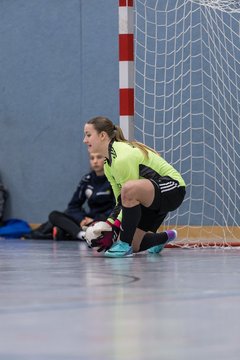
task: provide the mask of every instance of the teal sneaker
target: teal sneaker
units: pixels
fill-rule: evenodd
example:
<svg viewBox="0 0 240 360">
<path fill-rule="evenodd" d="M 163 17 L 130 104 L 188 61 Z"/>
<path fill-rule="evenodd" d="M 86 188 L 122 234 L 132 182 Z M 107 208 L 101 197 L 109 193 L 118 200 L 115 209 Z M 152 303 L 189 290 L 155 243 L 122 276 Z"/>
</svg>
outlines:
<svg viewBox="0 0 240 360">
<path fill-rule="evenodd" d="M 104 255 L 107 257 L 128 257 L 133 256 L 133 251 L 132 246 L 131 246 L 127 243 L 120 240 L 118 240 L 118 241 L 114 243 L 110 249 L 106 251 Z"/>
<path fill-rule="evenodd" d="M 148 251 L 148 253 L 153 254 L 160 253 L 163 249 L 165 245 L 166 244 L 164 244 L 160 245 L 154 246 L 150 248 L 146 251 Z"/>
<path fill-rule="evenodd" d="M 160 253 L 162 251 L 166 244 L 170 242 L 171 241 L 175 240 L 177 236 L 177 231 L 175 230 L 168 230 L 164 232 L 166 233 L 168 237 L 167 241 L 163 244 L 155 246 L 152 247 L 148 249 L 148 253 L 153 254 Z"/>
</svg>

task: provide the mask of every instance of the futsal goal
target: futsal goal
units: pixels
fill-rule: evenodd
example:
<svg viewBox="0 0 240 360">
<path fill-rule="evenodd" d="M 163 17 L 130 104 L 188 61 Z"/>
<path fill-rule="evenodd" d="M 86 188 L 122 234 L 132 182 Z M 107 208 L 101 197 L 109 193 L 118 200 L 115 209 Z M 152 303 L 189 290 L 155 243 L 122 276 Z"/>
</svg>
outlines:
<svg viewBox="0 0 240 360">
<path fill-rule="evenodd" d="M 154 148 L 181 173 L 187 185 L 187 195 L 181 207 L 166 218 L 164 227 L 177 227 L 181 244 L 204 245 L 240 245 L 240 1 L 234 0 L 119 0 L 120 10 L 120 31 L 133 31 L 133 43 L 134 55 L 122 57 L 120 56 L 120 126 L 127 131 L 129 136 Z M 129 46 L 129 38 L 124 45 Z M 128 99 L 124 99 L 124 89 Z M 127 100 L 127 106 L 122 105 Z"/>
</svg>

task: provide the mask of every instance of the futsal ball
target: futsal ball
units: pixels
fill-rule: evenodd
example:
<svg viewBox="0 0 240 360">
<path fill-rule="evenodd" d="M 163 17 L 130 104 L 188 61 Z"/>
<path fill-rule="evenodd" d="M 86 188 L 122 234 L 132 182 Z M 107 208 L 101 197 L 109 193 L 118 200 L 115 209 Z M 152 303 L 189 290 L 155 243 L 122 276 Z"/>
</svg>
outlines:
<svg viewBox="0 0 240 360">
<path fill-rule="evenodd" d="M 92 246 L 92 240 L 96 240 L 99 236 L 99 234 L 96 234 L 94 231 L 94 227 L 96 224 L 96 222 L 87 227 L 85 234 L 85 239 L 87 243 L 91 248 Z"/>
<path fill-rule="evenodd" d="M 91 248 L 92 246 L 92 241 L 97 239 L 106 231 L 111 231 L 112 229 L 112 227 L 107 223 L 103 221 L 97 221 L 92 224 L 86 229 L 85 238 L 87 243 Z"/>
</svg>

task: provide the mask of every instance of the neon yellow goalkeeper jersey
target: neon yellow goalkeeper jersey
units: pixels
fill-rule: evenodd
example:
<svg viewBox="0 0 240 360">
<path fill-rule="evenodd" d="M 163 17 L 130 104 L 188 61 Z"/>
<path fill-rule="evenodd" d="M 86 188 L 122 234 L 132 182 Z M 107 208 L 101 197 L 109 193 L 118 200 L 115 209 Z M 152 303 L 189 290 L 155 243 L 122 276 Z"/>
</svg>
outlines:
<svg viewBox="0 0 240 360">
<path fill-rule="evenodd" d="M 163 177 L 167 176 L 172 178 L 174 180 L 178 181 L 179 186 L 187 186 L 179 172 L 171 165 L 159 155 L 149 150 L 148 153 L 148 159 L 140 149 L 127 143 L 114 141 L 109 144 L 109 159 L 106 159 L 104 166 L 104 171 L 106 176 L 112 187 L 116 200 L 118 199 L 122 186 L 129 180 L 144 179 L 152 179 L 158 174 Z"/>
</svg>

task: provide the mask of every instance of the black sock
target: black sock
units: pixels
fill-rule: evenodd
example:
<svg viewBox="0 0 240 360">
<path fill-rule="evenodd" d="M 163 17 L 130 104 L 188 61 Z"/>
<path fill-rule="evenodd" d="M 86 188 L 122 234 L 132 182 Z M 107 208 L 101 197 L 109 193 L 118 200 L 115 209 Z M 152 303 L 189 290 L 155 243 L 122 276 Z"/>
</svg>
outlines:
<svg viewBox="0 0 240 360">
<path fill-rule="evenodd" d="M 130 246 L 132 242 L 134 234 L 141 217 L 141 206 L 140 204 L 133 207 L 129 208 L 122 206 L 122 224 L 121 226 L 123 230 L 120 233 L 120 240 L 124 242 L 127 242 Z"/>
<path fill-rule="evenodd" d="M 168 240 L 168 236 L 165 231 L 160 233 L 146 233 L 144 236 L 140 245 L 139 251 L 144 251 L 154 246 L 164 244 Z"/>
</svg>

